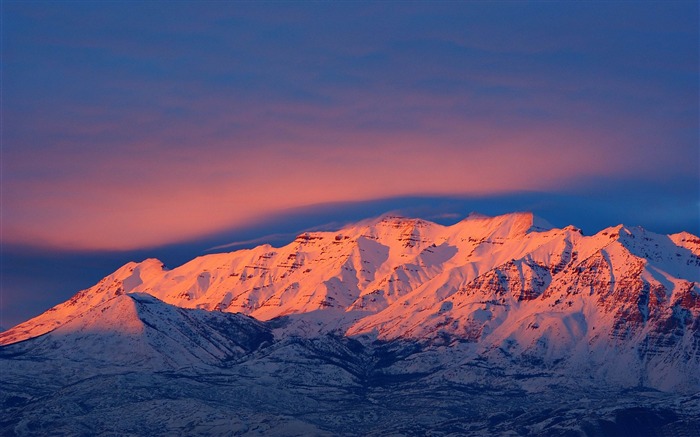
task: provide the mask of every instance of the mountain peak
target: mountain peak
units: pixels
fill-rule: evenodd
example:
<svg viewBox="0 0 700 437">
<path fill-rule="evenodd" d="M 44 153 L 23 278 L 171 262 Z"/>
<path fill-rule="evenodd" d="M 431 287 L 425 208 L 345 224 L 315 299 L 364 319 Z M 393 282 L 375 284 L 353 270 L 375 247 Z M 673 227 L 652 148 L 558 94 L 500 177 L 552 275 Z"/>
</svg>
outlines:
<svg viewBox="0 0 700 437">
<path fill-rule="evenodd" d="M 153 259 L 127 264 L 94 286 L 51 310 L 0 335 L 0 343 L 7 344 L 49 332 L 92 308 L 120 295 L 144 293 L 179 307 L 244 313 L 265 321 L 286 315 L 318 313 L 327 325 L 346 333 L 356 323 L 355 333 L 376 327 L 384 337 L 419 336 L 417 326 L 435 327 L 430 324 L 457 311 L 461 301 L 452 299 L 459 295 L 470 312 L 479 301 L 526 307 L 523 301 L 535 301 L 530 308 L 560 308 L 563 302 L 573 307 L 577 300 L 560 294 L 566 290 L 584 287 L 577 276 L 585 271 L 591 284 L 611 284 L 613 291 L 624 275 L 631 275 L 628 282 L 639 285 L 642 277 L 667 295 L 687 293 L 688 281 L 696 281 L 697 275 L 693 271 L 700 262 L 695 248 L 697 239 L 689 234 L 678 234 L 674 237 L 659 236 L 636 228 L 613 227 L 588 238 L 572 227 L 550 233 L 551 225 L 531 212 L 517 212 L 492 217 L 476 213 L 449 227 L 419 219 L 390 215 L 352 225 L 334 232 L 305 232 L 289 245 L 279 248 L 263 245 L 253 249 L 202 256 L 172 270 L 165 270 L 160 261 Z M 352 317 L 340 321 L 327 310 L 352 313 Z M 598 304 L 579 301 L 580 306 Z M 585 296 L 598 296 L 586 290 Z M 610 293 L 609 287 L 598 292 Z"/>
<path fill-rule="evenodd" d="M 58 430 L 57 434 L 101 433 L 82 425 L 67 431 L 60 422 L 121 423 L 118 406 L 146 402 L 159 428 L 143 429 L 140 416 L 122 432 L 162 433 L 163 417 L 184 427 L 169 434 L 208 434 L 255 429 L 266 435 L 288 434 L 291 427 L 269 428 L 269 415 L 258 429 L 248 422 L 263 404 L 274 405 L 274 415 L 302 415 L 333 399 L 323 411 L 336 411 L 338 396 L 348 394 L 342 405 L 358 405 L 358 391 L 368 410 L 351 417 L 378 418 L 377 408 L 428 394 L 411 404 L 454 407 L 456 398 L 464 401 L 453 421 L 439 414 L 440 432 L 494 434 L 506 428 L 492 426 L 494 416 L 484 416 L 484 427 L 458 427 L 465 409 L 512 397 L 517 403 L 498 416 L 522 418 L 517 428 L 549 435 L 571 433 L 574 417 L 561 411 L 559 393 L 553 394 L 552 407 L 535 414 L 520 414 L 540 403 L 531 397 L 555 387 L 568 394 L 571 388 L 591 387 L 605 399 L 623 399 L 640 392 L 639 405 L 655 402 L 664 390 L 696 396 L 700 381 L 700 239 L 686 232 L 668 236 L 620 225 L 585 237 L 574 226 L 544 232 L 551 226 L 528 211 L 491 217 L 475 213 L 451 227 L 406 217 L 386 216 L 331 232 L 306 232 L 285 247 L 261 247 L 201 256 L 169 271 L 157 260 L 129 263 L 70 300 L 0 335 L 0 367 L 3 371 L 4 423 L 0 424 L 0 435 L 11 435 L 34 429 Z M 402 428 L 373 430 L 366 427 L 357 434 L 406 434 L 406 416 L 390 418 Z M 325 433 L 330 422 L 346 428 L 349 419 L 328 421 L 326 414 L 317 416 Z M 555 408 L 573 422 L 550 421 Z M 639 429 L 639 408 L 634 407 L 632 433 Z M 193 395 L 202 396 L 204 407 L 188 405 Z M 223 405 L 222 416 L 210 414 L 209 405 Z M 679 429 L 664 422 L 657 435 Z M 591 413 L 577 421 L 599 431 L 590 421 Z M 696 405 L 673 401 L 680 408 L 697 411 Z M 232 406 L 243 413 L 227 423 Z M 562 424 L 562 428 L 543 429 L 548 422 Z M 55 419 L 60 407 L 65 409 L 65 419 Z M 301 434 L 315 434 L 310 428 L 297 428 Z M 429 416 L 420 411 L 417 417 L 421 422 Z M 609 409 L 618 421 L 620 410 Z M 398 389 L 398 398 L 385 397 Z M 488 397 L 474 401 L 479 392 Z M 98 418 L 91 411 L 107 412 Z M 208 427 L 195 430 L 196 422 Z"/>
<path fill-rule="evenodd" d="M 56 330 L 57 333 L 76 332 L 109 332 L 118 333 L 124 335 L 139 335 L 143 333 L 144 329 L 144 325 L 139 316 L 137 308 L 137 302 L 140 302 L 136 296 L 127 294 L 122 294 L 114 297 L 93 308 L 88 308 L 83 312 L 78 314 L 67 323 Z"/>
<path fill-rule="evenodd" d="M 394 228 L 420 225 L 418 226 L 429 225 L 434 225 L 435 223 L 422 219 L 403 216 L 398 214 L 384 214 L 377 217 L 371 218 L 350 224 L 341 230 L 366 228 L 367 227 L 373 228 L 382 227 L 390 227 Z"/>
</svg>

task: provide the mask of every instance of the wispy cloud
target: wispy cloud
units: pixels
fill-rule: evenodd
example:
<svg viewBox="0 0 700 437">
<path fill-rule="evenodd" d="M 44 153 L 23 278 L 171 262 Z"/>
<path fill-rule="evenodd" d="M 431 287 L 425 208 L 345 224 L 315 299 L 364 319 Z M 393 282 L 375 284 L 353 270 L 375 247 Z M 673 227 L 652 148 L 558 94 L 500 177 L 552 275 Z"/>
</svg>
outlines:
<svg viewBox="0 0 700 437">
<path fill-rule="evenodd" d="M 253 246 L 272 242 L 280 240 L 285 240 L 293 237 L 296 234 L 288 233 L 275 233 L 251 239 L 241 241 L 237 241 L 225 244 L 212 247 L 205 250 L 205 252 L 209 252 L 224 249 L 231 249 L 238 248 L 246 246 Z"/>
</svg>

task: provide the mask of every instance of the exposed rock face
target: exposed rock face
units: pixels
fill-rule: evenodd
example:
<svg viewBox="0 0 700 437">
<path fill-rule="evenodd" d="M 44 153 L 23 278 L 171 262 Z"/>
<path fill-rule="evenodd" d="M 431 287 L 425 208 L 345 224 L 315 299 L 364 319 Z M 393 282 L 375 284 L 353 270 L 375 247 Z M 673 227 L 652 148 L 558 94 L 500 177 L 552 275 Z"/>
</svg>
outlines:
<svg viewBox="0 0 700 437">
<path fill-rule="evenodd" d="M 608 395 L 626 390 L 662 390 L 678 408 L 680 392 L 690 397 L 700 391 L 700 239 L 686 232 L 667 236 L 620 225 L 587 237 L 572 226 L 556 230 L 527 212 L 494 217 L 474 215 L 452 226 L 442 226 L 423 220 L 387 217 L 350 226 L 335 232 L 308 232 L 283 248 L 263 247 L 200 257 L 169 271 L 157 260 L 129 263 L 95 285 L 36 318 L 0 334 L 1 355 L 10 384 L 27 385 L 26 376 L 44 372 L 41 361 L 64 363 L 55 385 L 72 384 L 87 374 L 78 363 L 93 362 L 92 376 L 100 376 L 113 366 L 146 372 L 184 372 L 206 379 L 212 365 L 229 381 L 246 379 L 248 390 L 259 395 L 263 387 L 281 391 L 315 387 L 299 402 L 326 405 L 321 392 L 341 390 L 363 406 L 387 383 L 405 395 L 434 400 L 448 393 L 459 404 L 464 394 L 479 387 L 503 393 L 543 393 L 547 386 L 578 393 Z M 646 413 L 663 427 L 682 419 L 682 412 L 661 409 Z M 337 433 L 341 428 L 302 419 L 300 430 Z M 401 432 L 394 425 L 376 422 L 375 430 Z M 10 389 L 26 413 L 23 390 Z M 48 393 L 56 387 L 38 382 L 37 393 Z M 261 400 L 264 411 L 279 419 L 279 412 Z M 417 390 L 411 381 L 420 381 L 426 391 Z M 501 420 L 518 422 L 512 415 Z M 553 395 L 542 402 L 557 402 Z M 577 396 L 569 398 L 574 409 Z"/>
</svg>

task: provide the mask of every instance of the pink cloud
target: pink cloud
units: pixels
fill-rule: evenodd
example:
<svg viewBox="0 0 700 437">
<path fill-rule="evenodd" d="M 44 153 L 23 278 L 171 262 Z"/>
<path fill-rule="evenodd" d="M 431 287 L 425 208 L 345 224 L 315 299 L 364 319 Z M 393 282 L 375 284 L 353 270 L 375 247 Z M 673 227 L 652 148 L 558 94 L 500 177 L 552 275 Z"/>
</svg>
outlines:
<svg viewBox="0 0 700 437">
<path fill-rule="evenodd" d="M 125 144 L 114 150 L 93 149 L 80 156 L 53 149 L 42 155 L 18 153 L 7 156 L 10 166 L 19 172 L 31 170 L 35 175 L 50 174 L 54 167 L 64 169 L 56 175 L 12 180 L 4 199 L 5 222 L 3 238 L 6 242 L 89 249 L 127 249 L 182 241 L 225 229 L 249 224 L 265 216 L 288 208 L 325 202 L 367 200 L 401 195 L 456 194 L 491 194 L 522 190 L 553 190 L 576 177 L 611 174 L 632 169 L 629 164 L 601 158 L 593 151 L 602 149 L 597 143 L 601 135 L 554 128 L 543 130 L 533 129 L 516 132 L 497 132 L 492 127 L 469 123 L 458 126 L 438 120 L 427 120 L 446 130 L 436 136 L 429 133 L 338 132 L 323 126 L 313 128 L 282 121 L 274 126 L 296 139 L 278 138 L 278 143 L 239 147 L 220 139 L 214 143 L 169 149 L 157 135 L 150 142 Z M 190 138 L 211 136 L 211 126 L 204 126 L 193 132 L 185 132 L 195 127 L 187 125 L 168 134 Z"/>
</svg>

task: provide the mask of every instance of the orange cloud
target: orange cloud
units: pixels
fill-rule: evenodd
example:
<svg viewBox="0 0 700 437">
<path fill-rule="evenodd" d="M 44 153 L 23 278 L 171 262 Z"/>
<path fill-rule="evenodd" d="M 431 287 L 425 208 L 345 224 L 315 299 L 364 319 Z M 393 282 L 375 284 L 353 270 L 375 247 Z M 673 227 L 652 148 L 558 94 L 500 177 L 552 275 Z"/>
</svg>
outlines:
<svg viewBox="0 0 700 437">
<path fill-rule="evenodd" d="M 272 146 L 244 147 L 227 147 L 225 143 L 196 147 L 166 149 L 137 144 L 121 147 L 118 153 L 98 151 L 79 158 L 70 153 L 41 157 L 25 154 L 12 157 L 14 167 L 32 167 L 35 174 L 50 174 L 53 165 L 63 169 L 59 175 L 13 181 L 4 198 L 5 223 L 3 237 L 6 242 L 79 249 L 131 249 L 187 240 L 240 225 L 249 224 L 263 217 L 289 208 L 326 202 L 368 200 L 400 195 L 457 194 L 492 194 L 512 191 L 554 189 L 580 176 L 612 174 L 621 169 L 616 160 L 603 160 L 593 151 L 597 139 L 554 129 L 545 132 L 497 133 L 472 124 L 434 138 L 427 134 L 336 133 L 321 129 L 317 132 L 299 132 L 299 136 L 316 141 L 303 144 L 291 141 Z M 460 137 L 475 138 L 474 142 L 460 144 Z"/>
</svg>

